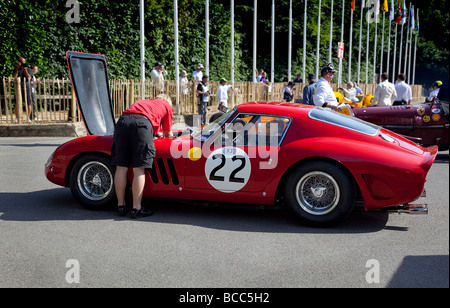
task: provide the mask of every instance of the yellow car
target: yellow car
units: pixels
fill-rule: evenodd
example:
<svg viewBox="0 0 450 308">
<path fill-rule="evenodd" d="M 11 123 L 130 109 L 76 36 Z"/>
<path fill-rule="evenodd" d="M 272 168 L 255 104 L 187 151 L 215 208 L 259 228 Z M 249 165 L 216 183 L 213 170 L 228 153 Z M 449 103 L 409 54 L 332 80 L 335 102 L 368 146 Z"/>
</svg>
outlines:
<svg viewBox="0 0 450 308">
<path fill-rule="evenodd" d="M 353 102 L 345 98 L 341 92 L 334 92 L 336 97 L 339 104 L 344 103 L 353 107 L 369 107 L 374 96 L 372 95 L 364 95 L 366 96 L 360 95 L 356 95 L 359 100 L 359 102 Z M 375 105 L 379 102 L 376 102 L 372 105 Z"/>
</svg>

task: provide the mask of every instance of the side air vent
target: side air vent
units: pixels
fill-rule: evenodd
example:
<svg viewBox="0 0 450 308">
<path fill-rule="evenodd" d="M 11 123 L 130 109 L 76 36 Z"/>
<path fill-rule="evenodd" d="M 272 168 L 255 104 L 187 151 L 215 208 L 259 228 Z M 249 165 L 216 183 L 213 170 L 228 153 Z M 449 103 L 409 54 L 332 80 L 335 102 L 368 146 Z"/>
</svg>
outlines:
<svg viewBox="0 0 450 308">
<path fill-rule="evenodd" d="M 166 160 L 167 168 L 162 158 L 155 158 L 152 169 L 150 171 L 150 176 L 153 183 L 157 184 L 161 182 L 166 185 L 168 185 L 171 183 L 175 185 L 179 185 L 179 180 L 173 159 L 169 158 Z"/>
</svg>

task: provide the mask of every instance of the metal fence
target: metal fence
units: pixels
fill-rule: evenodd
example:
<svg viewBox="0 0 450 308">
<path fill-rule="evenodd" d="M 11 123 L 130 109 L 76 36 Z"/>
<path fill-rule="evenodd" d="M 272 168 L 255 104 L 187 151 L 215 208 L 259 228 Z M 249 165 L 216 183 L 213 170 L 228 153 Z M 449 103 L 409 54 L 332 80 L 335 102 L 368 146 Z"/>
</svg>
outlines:
<svg viewBox="0 0 450 308">
<path fill-rule="evenodd" d="M 0 89 L 0 124 L 22 124 L 26 123 L 37 124 L 76 122 L 80 121 L 76 105 L 76 98 L 72 90 L 70 79 L 56 79 L 42 78 L 32 83 L 32 102 L 27 102 L 26 86 L 22 92 L 20 78 L 2 78 Z M 134 102 L 143 98 L 153 98 L 162 92 L 167 94 L 172 98 L 175 114 L 197 114 L 197 105 L 196 84 L 191 81 L 186 84 L 180 85 L 179 98 L 177 102 L 176 81 L 165 81 L 163 86 L 158 86 L 149 81 L 145 81 L 144 97 L 142 93 L 142 85 L 140 80 L 110 80 L 111 97 L 114 109 L 114 113 L 118 116 Z M 235 82 L 233 91 L 229 91 L 229 107 L 252 101 L 282 101 L 282 92 L 287 83 L 276 83 L 271 85 L 249 82 Z M 213 111 L 218 105 L 216 94 L 219 83 L 214 81 L 209 81 L 209 87 L 211 94 L 210 104 Z M 364 84 L 359 86 L 365 94 L 374 94 L 377 84 Z M 295 84 L 294 99 L 299 102 L 305 84 Z M 421 98 L 421 86 L 413 84 L 412 89 L 414 98 Z M 333 89 L 337 90 L 337 84 L 332 84 Z M 31 117 L 28 116 L 31 110 Z"/>
</svg>

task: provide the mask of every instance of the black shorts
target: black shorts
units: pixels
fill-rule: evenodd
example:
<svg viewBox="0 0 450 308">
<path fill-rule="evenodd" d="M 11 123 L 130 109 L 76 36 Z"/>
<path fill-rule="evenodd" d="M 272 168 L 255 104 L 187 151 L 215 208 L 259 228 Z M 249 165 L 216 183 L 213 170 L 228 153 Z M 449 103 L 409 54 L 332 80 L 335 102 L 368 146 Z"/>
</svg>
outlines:
<svg viewBox="0 0 450 308">
<path fill-rule="evenodd" d="M 156 152 L 153 139 L 154 135 L 152 125 L 149 119 L 144 116 L 129 114 L 123 114 L 116 123 L 113 140 L 113 145 L 111 150 L 112 158 L 112 166 L 132 167 L 136 168 L 141 167 L 148 169 L 152 168 L 154 156 Z"/>
</svg>

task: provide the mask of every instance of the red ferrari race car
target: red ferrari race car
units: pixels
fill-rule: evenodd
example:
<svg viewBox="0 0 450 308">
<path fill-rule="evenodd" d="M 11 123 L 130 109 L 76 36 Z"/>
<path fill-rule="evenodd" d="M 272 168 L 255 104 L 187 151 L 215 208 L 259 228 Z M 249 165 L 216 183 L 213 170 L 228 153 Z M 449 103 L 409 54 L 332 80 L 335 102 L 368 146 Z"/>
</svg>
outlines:
<svg viewBox="0 0 450 308">
<path fill-rule="evenodd" d="M 237 107 L 224 114 L 202 129 L 174 138 L 160 138 L 155 140 L 156 156 L 153 168 L 147 171 L 144 197 L 198 201 L 225 204 L 235 203 L 264 206 L 287 206 L 304 223 L 319 226 L 324 226 L 343 221 L 352 211 L 357 202 L 361 202 L 367 210 L 390 208 L 401 204 L 401 211 L 428 212 L 426 207 L 408 208 L 408 204 L 422 196 L 427 174 L 437 154 L 437 146 L 424 148 L 392 132 L 367 122 L 326 109 L 298 104 L 269 102 L 251 102 Z M 114 171 L 110 164 L 110 155 L 115 119 L 109 94 L 106 62 L 103 56 L 70 52 L 67 54 L 71 78 L 81 113 L 89 135 L 72 140 L 58 147 L 45 164 L 45 172 L 48 179 L 58 185 L 70 188 L 74 196 L 85 206 L 91 209 L 99 209 L 115 203 L 113 177 Z"/>
</svg>

